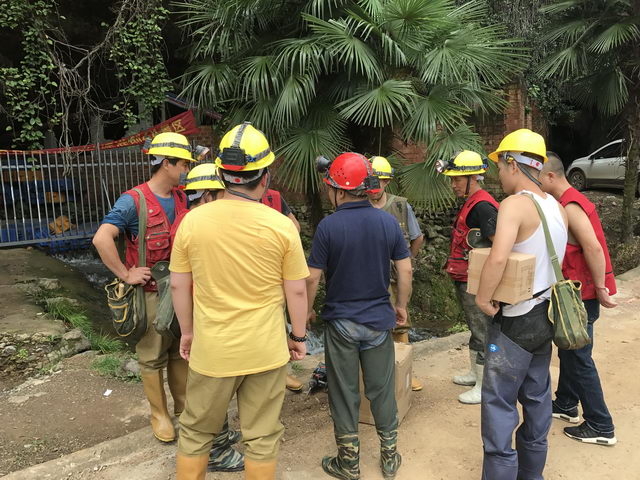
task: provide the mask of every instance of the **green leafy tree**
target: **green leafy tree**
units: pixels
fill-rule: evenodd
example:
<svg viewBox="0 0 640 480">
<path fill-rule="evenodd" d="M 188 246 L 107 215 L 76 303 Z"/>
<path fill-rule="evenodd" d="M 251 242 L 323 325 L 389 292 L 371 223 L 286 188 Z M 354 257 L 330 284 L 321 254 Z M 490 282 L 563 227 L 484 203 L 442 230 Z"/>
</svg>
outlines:
<svg viewBox="0 0 640 480">
<path fill-rule="evenodd" d="M 633 222 L 632 215 L 635 193 L 640 191 L 638 171 L 640 147 L 640 2 L 625 0 L 562 0 L 544 7 L 540 10 L 554 21 L 544 40 L 558 45 L 557 49 L 549 55 L 541 65 L 538 72 L 543 77 L 563 79 L 566 93 L 575 101 L 585 106 L 595 108 L 600 114 L 611 117 L 620 116 L 626 127 L 627 153 L 623 207 L 623 214 L 621 219 L 623 242 L 629 241 L 633 233 Z"/>
<path fill-rule="evenodd" d="M 314 158 L 320 154 L 331 156 L 351 148 L 369 154 L 388 154 L 394 137 L 425 145 L 428 152 L 424 162 L 400 167 L 400 187 L 411 199 L 436 208 L 450 202 L 450 190 L 433 168 L 434 161 L 464 148 L 481 149 L 479 138 L 469 123 L 469 115 L 500 112 L 505 105 L 501 89 L 523 66 L 525 55 L 514 40 L 507 38 L 503 25 L 486 25 L 486 4 L 475 1 L 458 6 L 451 0 L 301 0 L 285 2 L 266 0 L 191 0 L 175 4 L 183 17 L 179 24 L 187 30 L 192 67 L 184 76 L 184 95 L 200 106 L 226 111 L 229 124 L 248 119 L 266 132 L 284 160 L 279 169 L 282 180 L 294 189 L 306 192 L 310 200 L 316 199 L 321 180 L 315 171 Z"/>
</svg>

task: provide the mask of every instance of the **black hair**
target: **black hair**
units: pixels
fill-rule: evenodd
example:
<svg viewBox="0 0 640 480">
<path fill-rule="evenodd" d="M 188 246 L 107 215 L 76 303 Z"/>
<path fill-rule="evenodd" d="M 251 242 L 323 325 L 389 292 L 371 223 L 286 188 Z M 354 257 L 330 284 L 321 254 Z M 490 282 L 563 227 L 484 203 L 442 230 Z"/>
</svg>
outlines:
<svg viewBox="0 0 640 480">
<path fill-rule="evenodd" d="M 240 184 L 230 181 L 226 180 L 224 173 L 226 171 L 221 169 L 221 174 L 222 180 L 224 184 L 227 188 L 240 186 L 247 189 L 251 191 L 256 189 L 260 183 L 263 177 L 268 173 L 268 169 L 264 167 L 258 177 L 254 179 L 247 183 Z M 256 175 L 256 171 L 231 171 L 227 170 L 228 174 L 244 179 L 251 178 Z"/>
<path fill-rule="evenodd" d="M 548 151 L 546 152 L 548 160 L 544 165 L 544 170 L 551 172 L 558 176 L 562 177 L 565 176 L 565 172 L 564 165 L 561 159 L 558 154 L 552 151 Z"/>
<path fill-rule="evenodd" d="M 151 166 L 151 176 L 155 175 L 160 169 L 162 165 L 163 161 L 159 163 Z M 183 159 L 179 159 L 181 158 L 166 157 L 165 160 L 167 160 L 170 164 L 174 166 L 178 164 L 178 162 Z"/>
</svg>

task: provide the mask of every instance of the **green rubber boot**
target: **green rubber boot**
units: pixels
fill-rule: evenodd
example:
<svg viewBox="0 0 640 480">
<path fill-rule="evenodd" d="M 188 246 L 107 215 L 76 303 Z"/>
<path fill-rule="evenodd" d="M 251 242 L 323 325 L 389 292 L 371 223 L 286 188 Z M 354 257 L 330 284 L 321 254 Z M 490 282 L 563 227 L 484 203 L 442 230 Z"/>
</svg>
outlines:
<svg viewBox="0 0 640 480">
<path fill-rule="evenodd" d="M 209 456 L 208 467 L 208 471 L 213 472 L 236 472 L 244 470 L 244 455 L 232 448 L 232 434 L 238 433 L 230 430 L 226 419 L 222 431 L 215 437 Z"/>
<path fill-rule="evenodd" d="M 384 479 L 394 479 L 400 466 L 402 461 L 402 457 L 397 451 L 397 436 L 398 434 L 397 429 L 388 431 L 377 430 L 381 447 L 381 454 L 380 465 Z"/>
<path fill-rule="evenodd" d="M 322 461 L 322 469 L 329 475 L 342 480 L 359 480 L 360 476 L 359 461 L 359 454 L 360 446 L 359 439 L 357 434 L 336 434 L 335 436 L 338 452 L 336 457 L 324 457 Z"/>
</svg>

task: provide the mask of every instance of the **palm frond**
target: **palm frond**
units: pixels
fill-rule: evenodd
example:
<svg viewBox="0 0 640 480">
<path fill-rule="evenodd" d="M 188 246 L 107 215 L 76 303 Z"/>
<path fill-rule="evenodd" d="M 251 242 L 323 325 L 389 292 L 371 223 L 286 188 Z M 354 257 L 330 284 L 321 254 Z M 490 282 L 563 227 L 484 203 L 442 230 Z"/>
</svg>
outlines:
<svg viewBox="0 0 640 480">
<path fill-rule="evenodd" d="M 382 68 L 374 51 L 362 40 L 354 35 L 352 29 L 344 19 L 326 21 L 303 13 L 303 17 L 308 24 L 310 29 L 321 39 L 335 62 L 347 68 L 347 77 L 360 74 L 370 79 L 381 80 Z"/>
<path fill-rule="evenodd" d="M 567 12 L 573 9 L 577 9 L 582 6 L 585 0 L 565 0 L 551 3 L 540 8 L 539 12 L 545 15 L 551 15 L 556 16 Z"/>
<path fill-rule="evenodd" d="M 425 162 L 409 165 L 400 169 L 399 178 L 402 188 L 408 198 L 416 204 L 431 209 L 442 209 L 451 205 L 455 199 L 445 176 L 438 174 L 435 168 L 435 163 L 439 158 L 448 159 L 457 151 L 466 149 L 481 152 L 480 137 L 465 125 L 461 125 L 454 131 L 446 131 L 442 130 L 432 137 L 430 142 L 426 146 L 427 155 Z"/>
<path fill-rule="evenodd" d="M 596 36 L 589 46 L 589 50 L 598 54 L 604 54 L 627 43 L 631 44 L 632 41 L 637 41 L 640 37 L 640 30 L 637 25 L 630 21 L 613 24 Z"/>
<path fill-rule="evenodd" d="M 272 95 L 276 95 L 282 85 L 282 78 L 274 57 L 270 55 L 256 56 L 246 58 L 239 63 L 241 82 L 242 87 L 241 92 L 242 98 L 249 100 L 253 98 L 267 97 Z"/>
<path fill-rule="evenodd" d="M 395 120 L 402 118 L 410 111 L 415 91 L 410 81 L 390 79 L 373 89 L 362 89 L 352 97 L 340 103 L 337 108 L 344 117 L 358 124 L 374 127 L 391 126 Z"/>
<path fill-rule="evenodd" d="M 212 107 L 222 102 L 229 102 L 236 96 L 237 78 L 237 74 L 229 65 L 221 63 L 206 63 L 191 67 L 180 79 L 183 85 L 183 89 L 180 96 L 188 99 L 190 103 L 200 106 L 201 108 Z"/>
<path fill-rule="evenodd" d="M 310 36 L 303 38 L 289 38 L 280 40 L 272 43 L 270 47 L 275 52 L 277 68 L 284 72 L 302 75 L 310 74 L 316 77 L 323 71 L 328 71 L 327 55 L 326 50 L 319 40 Z"/>
<path fill-rule="evenodd" d="M 303 11 L 318 18 L 327 19 L 333 16 L 333 15 L 341 6 L 347 2 L 347 0 L 309 0 L 303 10 Z"/>
<path fill-rule="evenodd" d="M 559 25 L 555 28 L 553 28 L 543 37 L 543 41 L 547 43 L 552 43 L 558 41 L 561 45 L 568 46 L 574 44 L 593 24 L 593 19 L 578 18 Z"/>
<path fill-rule="evenodd" d="M 629 95 L 627 83 L 627 79 L 621 69 L 611 66 L 610 67 L 583 78 L 578 81 L 573 91 L 573 95 L 576 100 L 582 104 L 596 107 L 598 111 L 607 116 L 611 116 L 620 113 L 628 101 Z"/>
<path fill-rule="evenodd" d="M 404 138 L 423 143 L 427 143 L 434 134 L 439 126 L 443 127 L 449 130 L 454 130 L 460 124 L 464 122 L 464 117 L 469 113 L 469 109 L 456 102 L 456 98 L 451 96 L 447 87 L 443 85 L 435 85 L 427 95 L 423 96 L 417 97 L 414 102 L 411 114 L 403 126 L 402 133 Z"/>
<path fill-rule="evenodd" d="M 582 55 L 582 51 L 574 46 L 570 46 L 559 51 L 552 55 L 545 61 L 541 64 L 536 73 L 542 77 L 548 78 L 556 76 L 562 79 L 568 79 L 575 75 L 580 75 L 585 72 L 581 67 L 583 64 Z"/>
<path fill-rule="evenodd" d="M 320 154 L 330 157 L 336 156 L 340 153 L 349 149 L 349 141 L 346 135 L 346 124 L 332 108 L 325 103 L 317 102 L 309 110 L 309 115 L 301 121 L 301 126 L 288 130 L 284 136 L 285 140 L 276 151 L 276 155 L 284 157 L 284 161 L 279 167 L 279 178 L 293 190 L 307 192 L 319 192 L 322 179 L 316 170 L 315 159 Z"/>
<path fill-rule="evenodd" d="M 274 111 L 274 121 L 280 125 L 290 125 L 300 119 L 306 112 L 307 105 L 311 102 L 315 94 L 315 79 L 309 75 L 291 74 L 285 80 L 279 94 Z"/>
</svg>

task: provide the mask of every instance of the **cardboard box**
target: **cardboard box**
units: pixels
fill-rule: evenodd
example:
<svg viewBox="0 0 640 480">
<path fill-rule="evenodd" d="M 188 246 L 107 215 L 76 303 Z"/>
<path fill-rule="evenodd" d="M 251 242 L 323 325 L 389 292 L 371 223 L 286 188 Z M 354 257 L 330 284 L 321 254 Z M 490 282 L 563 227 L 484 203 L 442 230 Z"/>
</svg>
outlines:
<svg viewBox="0 0 640 480">
<path fill-rule="evenodd" d="M 410 408 L 412 396 L 411 384 L 412 372 L 412 346 L 406 344 L 394 343 L 395 349 L 395 390 L 398 412 L 398 420 L 400 424 Z M 370 404 L 364 394 L 364 386 L 361 373 L 360 380 L 360 393 L 361 399 L 359 417 L 359 422 L 372 425 L 375 424 L 370 408 Z"/>
<path fill-rule="evenodd" d="M 528 254 L 512 252 L 509 256 L 505 270 L 502 279 L 495 292 L 493 300 L 510 304 L 515 304 L 525 300 L 531 299 L 534 293 L 532 290 L 535 271 L 535 256 Z M 491 248 L 477 248 L 471 250 L 469 254 L 469 260 L 467 292 L 474 295 L 478 292 L 480 276 L 485 262 L 489 255 Z"/>
</svg>

